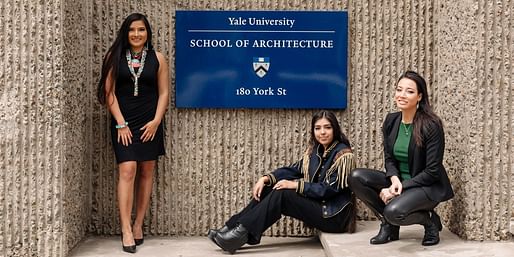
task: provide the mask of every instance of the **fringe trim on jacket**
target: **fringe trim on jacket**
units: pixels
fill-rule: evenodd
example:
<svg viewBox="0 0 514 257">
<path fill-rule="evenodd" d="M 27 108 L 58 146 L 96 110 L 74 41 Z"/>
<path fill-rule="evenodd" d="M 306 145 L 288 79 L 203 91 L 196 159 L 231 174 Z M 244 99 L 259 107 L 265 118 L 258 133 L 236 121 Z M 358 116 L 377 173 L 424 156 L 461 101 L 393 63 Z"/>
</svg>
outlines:
<svg viewBox="0 0 514 257">
<path fill-rule="evenodd" d="M 348 176 L 353 169 L 356 168 L 356 162 L 353 153 L 350 151 L 340 151 L 336 157 L 336 161 L 332 165 L 327 172 L 326 178 L 329 178 L 333 172 L 337 172 L 337 177 L 336 182 L 339 183 L 342 188 L 348 187 Z"/>
<path fill-rule="evenodd" d="M 337 170 L 338 174 L 336 182 L 339 183 L 342 188 L 348 187 L 348 176 L 352 170 L 356 168 L 356 163 L 354 155 L 352 151 L 348 149 L 345 149 L 336 154 L 335 160 L 332 165 L 327 172 L 325 178 L 330 178 L 331 174 Z M 310 177 L 308 169 L 309 167 L 309 163 L 311 151 L 306 151 L 303 157 L 302 164 L 302 172 L 304 176 L 304 182 L 310 182 Z"/>
</svg>

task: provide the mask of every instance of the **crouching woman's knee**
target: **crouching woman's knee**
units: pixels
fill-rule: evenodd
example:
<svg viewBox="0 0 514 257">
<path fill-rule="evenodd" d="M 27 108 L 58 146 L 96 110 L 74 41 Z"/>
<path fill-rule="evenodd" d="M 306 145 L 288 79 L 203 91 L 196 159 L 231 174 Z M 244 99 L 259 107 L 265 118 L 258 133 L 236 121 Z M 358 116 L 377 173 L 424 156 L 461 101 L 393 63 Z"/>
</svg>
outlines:
<svg viewBox="0 0 514 257">
<path fill-rule="evenodd" d="M 348 183 L 351 188 L 357 188 L 362 187 L 366 177 L 366 173 L 370 172 L 369 171 L 368 169 L 358 168 L 351 170 L 349 177 L 348 178 Z"/>
<path fill-rule="evenodd" d="M 405 218 L 407 214 L 404 209 L 394 202 L 393 202 L 385 206 L 383 214 L 386 220 L 393 225 L 398 226 L 402 225 Z"/>
</svg>

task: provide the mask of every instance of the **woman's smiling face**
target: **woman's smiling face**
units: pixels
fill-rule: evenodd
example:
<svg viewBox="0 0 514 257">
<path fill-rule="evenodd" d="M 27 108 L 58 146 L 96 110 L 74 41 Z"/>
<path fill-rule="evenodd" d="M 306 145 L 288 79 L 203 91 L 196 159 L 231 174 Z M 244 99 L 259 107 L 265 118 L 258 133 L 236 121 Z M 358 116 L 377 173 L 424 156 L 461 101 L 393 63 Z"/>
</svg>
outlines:
<svg viewBox="0 0 514 257">
<path fill-rule="evenodd" d="M 143 20 L 136 20 L 131 23 L 129 29 L 128 36 L 128 40 L 131 47 L 134 50 L 140 51 L 144 46 L 146 43 L 148 35 L 147 33 L 147 29 Z"/>
<path fill-rule="evenodd" d="M 422 95 L 418 93 L 417 84 L 412 80 L 407 78 L 402 78 L 398 83 L 395 93 L 395 101 L 398 108 L 403 111 L 407 110 L 416 109 L 417 104 L 421 99 Z"/>
<path fill-rule="evenodd" d="M 318 143 L 322 144 L 325 148 L 326 149 L 332 142 L 334 138 L 333 135 L 333 129 L 331 124 L 329 120 L 325 118 L 322 118 L 315 122 L 314 129 L 315 139 L 316 139 Z"/>
</svg>

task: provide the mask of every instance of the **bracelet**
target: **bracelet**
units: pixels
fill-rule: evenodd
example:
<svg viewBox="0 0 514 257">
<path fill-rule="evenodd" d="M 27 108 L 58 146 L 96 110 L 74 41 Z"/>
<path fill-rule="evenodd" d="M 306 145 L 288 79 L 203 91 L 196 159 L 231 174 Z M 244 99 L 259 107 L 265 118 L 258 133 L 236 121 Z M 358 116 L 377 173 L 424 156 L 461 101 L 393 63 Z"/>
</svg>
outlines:
<svg viewBox="0 0 514 257">
<path fill-rule="evenodd" d="M 128 125 L 128 121 L 127 123 L 126 120 L 124 124 L 118 124 L 114 127 L 117 129 L 120 129 L 126 127 Z"/>
</svg>

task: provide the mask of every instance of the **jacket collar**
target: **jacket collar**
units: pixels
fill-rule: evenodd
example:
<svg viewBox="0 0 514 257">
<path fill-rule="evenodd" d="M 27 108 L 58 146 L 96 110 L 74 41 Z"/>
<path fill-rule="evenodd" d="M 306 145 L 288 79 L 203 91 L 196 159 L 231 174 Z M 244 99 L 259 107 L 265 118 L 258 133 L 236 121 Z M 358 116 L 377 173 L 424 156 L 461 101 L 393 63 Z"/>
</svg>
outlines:
<svg viewBox="0 0 514 257">
<path fill-rule="evenodd" d="M 331 152 L 335 149 L 339 142 L 336 140 L 335 139 L 325 151 L 324 146 L 318 143 L 317 142 L 317 147 L 316 152 L 318 156 L 322 158 L 325 157 L 329 156 Z"/>
</svg>

